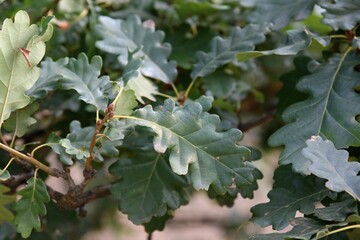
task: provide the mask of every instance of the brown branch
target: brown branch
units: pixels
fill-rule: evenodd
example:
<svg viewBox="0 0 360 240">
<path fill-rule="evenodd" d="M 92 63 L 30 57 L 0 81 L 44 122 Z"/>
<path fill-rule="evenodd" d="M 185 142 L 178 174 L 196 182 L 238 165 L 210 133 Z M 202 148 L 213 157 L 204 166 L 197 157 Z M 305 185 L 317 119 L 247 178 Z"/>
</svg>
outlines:
<svg viewBox="0 0 360 240">
<path fill-rule="evenodd" d="M 240 123 L 238 127 L 241 131 L 245 132 L 250 130 L 251 129 L 263 124 L 266 122 L 270 121 L 270 120 L 274 119 L 276 112 L 276 110 L 275 109 L 271 109 L 271 110 L 263 114 L 257 118 L 247 123 L 242 124 Z"/>
<path fill-rule="evenodd" d="M 0 182 L 11 189 L 11 192 L 16 192 L 16 189 L 21 185 L 26 183 L 28 179 L 34 176 L 34 171 L 30 172 L 29 172 L 17 175 L 13 175 L 8 179 L 5 181 L 0 181 Z"/>
</svg>

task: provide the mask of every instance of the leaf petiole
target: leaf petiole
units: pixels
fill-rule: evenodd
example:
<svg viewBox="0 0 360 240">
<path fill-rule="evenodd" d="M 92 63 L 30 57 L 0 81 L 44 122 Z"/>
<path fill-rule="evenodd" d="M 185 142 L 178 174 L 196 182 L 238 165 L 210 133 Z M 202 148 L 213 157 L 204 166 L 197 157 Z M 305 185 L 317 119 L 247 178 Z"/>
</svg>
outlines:
<svg viewBox="0 0 360 240">
<path fill-rule="evenodd" d="M 353 229 L 359 228 L 360 230 L 360 224 L 355 224 L 357 225 L 353 225 L 344 227 L 331 231 L 328 232 L 324 234 L 319 237 L 315 238 L 317 239 L 320 239 L 336 233 L 348 230 Z"/>
</svg>

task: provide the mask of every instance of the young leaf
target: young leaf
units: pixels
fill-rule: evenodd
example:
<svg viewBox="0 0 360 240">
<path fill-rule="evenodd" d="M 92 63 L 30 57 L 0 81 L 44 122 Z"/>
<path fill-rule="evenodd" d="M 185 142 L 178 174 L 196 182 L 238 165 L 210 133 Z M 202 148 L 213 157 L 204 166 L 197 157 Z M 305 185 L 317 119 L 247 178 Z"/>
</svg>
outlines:
<svg viewBox="0 0 360 240">
<path fill-rule="evenodd" d="M 115 107 L 114 111 L 116 115 L 131 115 L 133 111 L 133 110 L 138 104 L 136 100 L 135 94 L 133 90 L 129 89 L 130 90 L 125 90 L 121 93 L 120 97 L 117 102 Z"/>
<path fill-rule="evenodd" d="M 192 79 L 206 76 L 213 72 L 219 67 L 236 59 L 235 54 L 239 52 L 250 51 L 254 50 L 255 45 L 265 41 L 265 35 L 268 31 L 268 29 L 261 25 L 248 25 L 244 28 L 236 27 L 232 29 L 228 38 L 224 39 L 218 36 L 212 39 L 211 44 L 211 51 L 207 53 L 201 51 L 197 52 L 196 56 L 198 61 L 194 66 L 191 75 Z"/>
<path fill-rule="evenodd" d="M 358 85 L 358 77 L 359 73 L 354 70 L 360 59 L 357 53 L 352 52 L 341 56 L 337 55 L 329 59 L 329 62 L 321 65 L 310 75 L 304 77 L 297 86 L 300 91 L 308 93 L 311 96 L 306 100 L 292 105 L 283 113 L 283 118 L 288 124 L 281 128 L 270 137 L 269 142 L 272 146 L 285 145 L 285 149 L 281 154 L 279 162 L 283 165 L 292 163 L 295 171 L 306 174 L 310 173 L 308 168 L 311 162 L 301 154 L 301 150 L 306 146 L 305 141 L 314 135 L 319 135 L 332 140 L 337 148 L 341 148 L 360 144 L 360 129 L 357 122 L 354 120 L 356 115 L 360 112 L 360 95 L 352 89 Z"/>
<path fill-rule="evenodd" d="M 29 127 L 36 123 L 36 119 L 30 116 L 38 109 L 39 105 L 35 102 L 33 102 L 33 103 L 21 109 L 19 109 L 14 112 L 10 115 L 9 119 L 6 120 L 3 126 L 6 130 L 11 131 L 15 133 L 17 137 L 21 137 L 27 132 Z"/>
<path fill-rule="evenodd" d="M 257 205 L 251 208 L 253 215 L 251 221 L 262 227 L 272 225 L 273 229 L 278 230 L 284 229 L 295 216 L 297 210 L 305 214 L 310 214 L 314 212 L 314 204 L 319 201 L 320 201 L 325 197 L 331 195 L 331 192 L 318 182 L 314 181 L 313 177 L 309 176 L 308 177 L 296 180 L 296 188 L 293 192 L 285 188 L 275 188 L 269 192 L 268 197 L 270 200 L 269 202 Z"/>
<path fill-rule="evenodd" d="M 137 48 L 141 48 L 138 54 L 144 55 L 144 63 L 141 69 L 141 71 L 145 76 L 160 80 L 166 83 L 172 83 L 177 76 L 176 63 L 173 61 L 168 62 L 167 58 L 170 54 L 171 50 L 171 46 L 167 43 L 163 43 L 164 36 L 164 32 L 160 31 L 155 31 L 149 28 L 143 26 L 139 17 L 134 14 L 125 20 L 112 19 L 112 18 L 103 16 L 99 18 L 100 23 L 96 26 L 99 36 L 103 39 L 96 42 L 97 47 L 102 50 L 109 53 L 118 55 L 119 62 L 124 66 L 128 63 L 128 49 L 132 51 Z"/>
<path fill-rule="evenodd" d="M 119 207 L 122 212 L 126 213 L 131 221 L 136 224 L 141 224 L 149 222 L 154 217 L 161 217 L 165 215 L 169 209 L 174 210 L 187 203 L 189 199 L 186 190 L 189 185 L 186 177 L 175 174 L 171 169 L 167 161 L 158 153 L 137 154 L 133 159 L 121 159 L 112 164 L 109 170 L 112 175 L 121 177 L 120 181 L 112 185 L 111 191 L 114 196 L 120 199 L 119 203 Z"/>
<path fill-rule="evenodd" d="M 152 101 L 156 101 L 156 99 L 154 95 L 158 94 L 158 89 L 156 85 L 140 73 L 137 77 L 132 79 L 128 81 L 125 87 L 125 90 L 132 90 L 134 93 L 137 100 L 143 104 L 145 104 L 143 97 L 144 97 Z"/>
<path fill-rule="evenodd" d="M 15 20 L 6 19 L 3 23 L 2 28 L 0 31 L 0 70 L 1 74 L 0 79 L 1 84 L 0 87 L 0 127 L 13 110 L 20 109 L 24 107 L 30 103 L 30 98 L 25 95 L 25 91 L 33 85 L 40 75 L 40 69 L 36 66 L 41 60 L 45 53 L 45 44 L 42 37 L 38 36 L 39 32 L 39 28 L 35 25 L 30 25 L 30 19 L 28 15 L 25 11 L 19 11 L 15 16 Z"/>
<path fill-rule="evenodd" d="M 298 0 L 294 1 L 282 0 L 256 0 L 256 8 L 252 15 L 251 14 L 249 18 L 250 22 L 257 23 L 272 23 L 273 25 L 272 27 L 275 31 L 281 29 L 288 25 L 290 21 L 295 20 L 301 20 L 306 18 L 313 10 L 314 6 L 319 0 Z"/>
<path fill-rule="evenodd" d="M 33 229 L 40 230 L 41 224 L 40 217 L 45 216 L 47 212 L 45 204 L 49 202 L 50 198 L 47 191 L 45 183 L 41 179 L 32 177 L 27 182 L 27 187 L 17 193 L 23 197 L 18 201 L 16 203 L 14 208 L 17 213 L 15 217 L 14 222 L 17 226 L 17 230 L 23 238 L 29 237 Z"/>
<path fill-rule="evenodd" d="M 71 165 L 74 163 L 72 159 L 72 156 L 65 151 L 66 149 L 62 147 L 62 146 L 60 143 L 61 138 L 58 136 L 54 132 L 50 134 L 47 140 L 47 145 L 51 147 L 53 151 L 59 155 L 59 158 L 62 163 L 66 165 Z"/>
<path fill-rule="evenodd" d="M 360 200 L 360 176 L 358 176 L 360 169 L 360 162 L 347 162 L 349 156 L 348 152 L 344 150 L 337 150 L 332 142 L 328 140 L 324 140 L 319 136 L 313 136 L 311 139 L 306 141 L 307 147 L 302 150 L 302 153 L 307 160 L 311 161 L 311 165 L 308 167 L 311 173 L 317 176 L 328 180 L 325 185 L 331 190 L 337 192 L 345 191 L 358 200 Z"/>
<path fill-rule="evenodd" d="M 143 108 L 136 111 L 133 116 L 127 118 L 139 125 L 151 128 L 156 134 L 153 143 L 155 150 L 160 153 L 165 153 L 168 149 L 170 154 L 169 159 L 171 167 L 175 173 L 182 175 L 189 174 L 194 188 L 198 190 L 203 189 L 207 190 L 211 184 L 218 194 L 224 194 L 233 183 L 238 187 L 251 185 L 255 179 L 251 172 L 254 168 L 251 163 L 243 162 L 250 159 L 250 150 L 236 144 L 241 139 L 242 135 L 240 131 L 235 128 L 225 132 L 217 132 L 220 122 L 219 117 L 205 112 L 210 108 L 212 99 L 208 97 L 202 97 L 198 101 L 189 103 L 184 106 L 176 107 L 174 101 L 168 99 L 158 110 L 154 111 L 152 106 L 148 105 Z"/>
<path fill-rule="evenodd" d="M 352 0 L 336 0 L 332 1 L 320 1 L 320 6 L 326 10 L 323 14 L 324 15 L 323 22 L 331 26 L 335 30 L 341 29 L 345 30 L 349 30 L 354 28 L 360 20 L 360 2 Z"/>
<path fill-rule="evenodd" d="M 59 142 L 61 146 L 65 148 L 65 152 L 70 155 L 74 155 L 79 160 L 81 160 L 90 156 L 90 153 L 86 150 L 85 146 L 81 147 L 82 148 L 77 148 L 72 145 L 70 141 L 71 140 L 64 138 L 66 139 L 61 139 Z"/>
<path fill-rule="evenodd" d="M 99 110 L 103 110 L 107 107 L 108 99 L 105 95 L 103 91 L 105 87 L 110 81 L 108 76 L 99 77 L 101 71 L 102 65 L 102 60 L 100 56 L 94 56 L 90 63 L 85 53 L 80 53 L 77 59 L 71 58 L 66 68 L 62 69 L 61 73 L 62 77 L 59 81 L 62 89 L 73 89 L 77 91 L 80 95 L 80 99 L 89 104 L 93 105 Z"/>
<path fill-rule="evenodd" d="M 0 225 L 4 223 L 5 221 L 10 222 L 13 220 L 14 216 L 12 212 L 7 209 L 6 205 L 7 205 L 15 201 L 16 198 L 15 195 L 7 195 L 3 193 L 5 193 L 9 191 L 9 190 L 6 186 L 2 185 L 0 185 Z M 0 171 L 1 173 L 1 169 Z M 1 177 L 0 179 L 1 181 Z"/>
</svg>

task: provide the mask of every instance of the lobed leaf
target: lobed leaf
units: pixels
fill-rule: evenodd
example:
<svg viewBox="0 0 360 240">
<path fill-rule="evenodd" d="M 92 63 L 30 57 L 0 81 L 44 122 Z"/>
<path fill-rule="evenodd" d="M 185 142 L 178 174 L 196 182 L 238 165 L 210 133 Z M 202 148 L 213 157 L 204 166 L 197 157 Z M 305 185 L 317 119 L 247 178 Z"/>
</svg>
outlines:
<svg viewBox="0 0 360 240">
<path fill-rule="evenodd" d="M 297 0 L 293 1 L 283 0 L 257 0 L 255 5 L 256 9 L 249 17 L 250 22 L 255 23 L 272 23 L 273 25 L 272 27 L 275 31 L 283 28 L 287 25 L 293 20 L 301 20 L 306 18 L 313 11 L 314 5 L 320 0 Z"/>
<path fill-rule="evenodd" d="M 14 195 L 6 195 L 5 193 L 9 191 L 9 190 L 6 186 L 2 185 L 0 185 L 0 225 L 4 223 L 5 221 L 10 222 L 13 220 L 14 216 L 13 213 L 5 206 L 15 201 L 16 200 L 16 196 Z M 1 177 L 0 178 L 0 180 L 2 180 Z M 1 169 L 0 171 L 1 173 Z"/>
<path fill-rule="evenodd" d="M 0 127 L 5 120 L 9 118 L 10 114 L 13 110 L 20 109 L 24 107 L 30 103 L 30 98 L 25 95 L 25 91 L 31 88 L 40 75 L 40 69 L 36 66 L 41 60 L 45 53 L 45 45 L 44 41 L 49 38 L 49 34 L 43 35 L 39 35 L 41 30 L 35 25 L 30 25 L 30 19 L 28 15 L 25 11 L 19 11 L 15 16 L 14 22 L 10 19 L 5 20 L 0 31 L 0 70 L 1 74 L 0 79 Z M 49 31 L 53 28 L 49 25 Z"/>
<path fill-rule="evenodd" d="M 348 215 L 352 213 L 358 213 L 357 206 L 357 201 L 351 197 L 349 196 L 348 196 L 341 199 L 337 202 L 332 203 L 328 206 L 321 208 L 319 208 L 315 209 L 314 214 L 316 217 L 322 220 L 328 221 L 332 221 L 341 222 L 345 221 Z"/>
<path fill-rule="evenodd" d="M 360 162 L 348 162 L 349 153 L 344 150 L 337 150 L 332 142 L 328 140 L 324 140 L 319 136 L 314 136 L 306 142 L 307 147 L 302 150 L 304 157 L 311 162 L 309 169 L 312 174 L 327 180 L 326 187 L 333 191 L 338 192 L 345 191 L 356 199 L 360 201 L 360 176 L 358 176 L 360 169 Z"/>
<path fill-rule="evenodd" d="M 14 208 L 17 213 L 15 217 L 14 222 L 16 224 L 17 230 L 23 238 L 29 237 L 33 229 L 40 230 L 41 224 L 40 216 L 45 216 L 47 212 L 46 209 L 45 203 L 48 203 L 50 201 L 50 197 L 47 192 L 45 183 L 41 179 L 32 177 L 27 182 L 27 187 L 17 192 L 23 197 L 18 201 L 17 201 Z"/>
<path fill-rule="evenodd" d="M 188 174 L 195 189 L 204 189 L 208 191 L 210 184 L 218 194 L 224 194 L 233 183 L 239 188 L 246 186 L 252 185 L 255 179 L 252 173 L 254 168 L 250 163 L 245 161 L 250 159 L 250 150 L 237 144 L 240 140 L 242 136 L 240 130 L 234 129 L 224 132 L 217 132 L 220 122 L 218 116 L 205 113 L 211 106 L 212 99 L 208 97 L 202 97 L 198 101 L 189 103 L 184 106 L 176 107 L 174 102 L 168 99 L 159 109 L 154 111 L 152 106 L 148 105 L 143 108 L 136 111 L 133 116 L 126 118 L 138 125 L 149 127 L 156 133 L 153 142 L 155 150 L 160 153 L 165 153 L 168 149 L 170 165 L 173 171 L 180 175 Z"/>
<path fill-rule="evenodd" d="M 119 62 L 124 66 L 128 63 L 128 50 L 132 51 L 136 49 L 141 49 L 138 54 L 142 55 L 144 58 L 144 63 L 141 69 L 141 71 L 145 76 L 160 80 L 166 83 L 172 83 L 175 79 L 177 75 L 176 64 L 174 61 L 168 61 L 167 59 L 171 52 L 171 46 L 167 43 L 163 43 L 164 37 L 164 33 L 161 31 L 153 31 L 155 30 L 143 26 L 139 17 L 135 15 L 132 15 L 125 20 L 113 19 L 109 17 L 101 16 L 99 19 L 100 23 L 96 26 L 99 36 L 103 39 L 96 42 L 97 47 L 102 50 L 109 53 L 118 55 Z"/>
<path fill-rule="evenodd" d="M 325 138 L 332 140 L 337 148 L 360 145 L 360 129 L 355 117 L 360 111 L 360 95 L 352 89 L 359 85 L 358 74 L 353 68 L 359 63 L 360 59 L 357 53 L 351 52 L 342 56 L 337 55 L 329 59 L 329 62 L 321 65 L 310 75 L 304 77 L 297 86 L 298 90 L 308 93 L 310 96 L 304 101 L 292 105 L 285 110 L 282 117 L 288 123 L 273 134 L 269 139 L 269 144 L 273 146 L 285 145 L 285 150 L 281 153 L 279 161 L 282 165 L 292 163 L 295 171 L 306 174 L 310 173 L 308 168 L 311 162 L 301 154 L 301 150 L 306 146 L 305 141 L 314 135 L 320 135 Z"/>
<path fill-rule="evenodd" d="M 352 0 L 334 0 L 332 1 L 320 1 L 320 6 L 327 11 L 322 12 L 324 16 L 323 21 L 324 23 L 329 25 L 335 30 L 343 29 L 344 30 L 350 30 L 354 28 L 360 20 L 360 2 Z"/>
<path fill-rule="evenodd" d="M 198 61 L 193 67 L 191 74 L 192 79 L 206 76 L 213 72 L 219 67 L 232 61 L 236 59 L 234 55 L 240 52 L 250 51 L 254 50 L 256 44 L 262 43 L 265 39 L 265 34 L 270 30 L 262 25 L 248 25 L 243 28 L 237 27 L 233 28 L 230 33 L 229 37 L 224 39 L 218 36 L 212 39 L 211 44 L 211 48 L 210 52 L 206 53 L 201 51 L 197 52 L 196 56 Z"/>
<path fill-rule="evenodd" d="M 167 215 L 168 210 L 174 210 L 187 203 L 189 199 L 189 195 L 186 189 L 189 185 L 186 177 L 175 174 L 171 169 L 168 163 L 160 153 L 150 153 L 137 154 L 133 159 L 122 159 L 117 161 L 111 165 L 109 170 L 112 175 L 121 177 L 120 181 L 112 185 L 111 191 L 114 196 L 120 199 L 119 203 L 119 207 L 122 212 L 126 213 L 131 221 L 136 224 L 148 223 L 153 217 L 161 217 Z"/>
</svg>

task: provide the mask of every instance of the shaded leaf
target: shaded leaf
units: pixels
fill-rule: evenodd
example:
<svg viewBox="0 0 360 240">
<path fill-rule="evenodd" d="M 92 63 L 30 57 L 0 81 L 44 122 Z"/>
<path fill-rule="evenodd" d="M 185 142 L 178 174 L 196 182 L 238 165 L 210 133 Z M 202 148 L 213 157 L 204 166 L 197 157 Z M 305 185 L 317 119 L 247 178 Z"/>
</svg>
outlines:
<svg viewBox="0 0 360 240">
<path fill-rule="evenodd" d="M 235 54 L 241 52 L 247 51 L 251 51 L 255 49 L 255 45 L 265 41 L 265 35 L 268 31 L 268 29 L 261 25 L 247 25 L 245 28 L 236 27 L 232 29 L 229 36 L 225 39 L 218 36 L 212 39 L 211 44 L 211 51 L 206 53 L 201 51 L 196 53 L 197 62 L 194 66 L 191 75 L 192 79 L 206 76 L 213 72 L 219 67 L 232 61 L 236 59 Z"/>
<path fill-rule="evenodd" d="M 77 59 L 71 58 L 68 63 L 66 67 L 60 73 L 62 77 L 59 82 L 62 89 L 71 89 L 75 90 L 80 94 L 79 98 L 85 102 L 94 106 L 99 110 L 103 110 L 107 107 L 108 99 L 105 95 L 103 91 L 105 87 L 110 81 L 108 76 L 103 76 L 99 77 L 101 72 L 102 64 L 102 60 L 100 56 L 94 56 L 90 63 L 85 53 L 80 53 Z"/>
<path fill-rule="evenodd" d="M 250 162 L 243 162 L 250 159 L 250 150 L 237 144 L 241 139 L 242 135 L 240 131 L 235 128 L 225 132 L 217 132 L 220 122 L 219 117 L 205 112 L 211 108 L 211 103 L 212 99 L 208 97 L 203 97 L 195 102 L 190 102 L 184 106 L 175 107 L 175 103 L 171 100 L 166 100 L 163 106 L 154 111 L 152 106 L 148 105 L 143 108 L 136 111 L 133 116 L 127 118 L 139 125 L 151 128 L 156 134 L 153 142 L 155 150 L 160 153 L 165 153 L 167 149 L 170 155 L 169 159 L 171 167 L 175 173 L 182 175 L 189 174 L 194 188 L 207 190 L 211 184 L 218 194 L 224 194 L 233 183 L 239 188 L 244 186 L 252 185 L 255 179 L 252 173 L 254 168 Z"/>
<path fill-rule="evenodd" d="M 357 201 L 352 198 L 348 196 L 349 197 L 341 199 L 337 202 L 331 203 L 330 205 L 323 208 L 319 208 L 315 209 L 314 214 L 314 215 L 320 219 L 327 221 L 332 221 L 341 222 L 346 220 L 347 216 L 351 213 L 357 213 Z"/>
<path fill-rule="evenodd" d="M 39 105 L 35 102 L 33 102 L 33 103 L 21 109 L 19 109 L 14 112 L 10 115 L 9 119 L 6 120 L 3 126 L 7 130 L 13 132 L 17 137 L 21 137 L 28 131 L 29 127 L 36 123 L 38 121 L 32 117 L 30 116 L 38 109 Z"/>
<path fill-rule="evenodd" d="M 138 54 L 144 56 L 144 63 L 140 70 L 145 76 L 161 80 L 166 83 L 170 83 L 174 81 L 177 75 L 176 64 L 174 61 L 168 61 L 167 59 L 171 51 L 171 46 L 167 43 L 163 43 L 164 37 L 164 33 L 161 31 L 153 31 L 155 30 L 143 26 L 139 17 L 134 15 L 132 15 L 125 20 L 115 19 L 103 16 L 99 18 L 100 23 L 96 26 L 99 36 L 103 39 L 96 42 L 97 47 L 102 50 L 109 53 L 118 55 L 119 62 L 124 66 L 128 63 L 128 50 L 133 51 L 134 49 L 141 48 Z"/>
<path fill-rule="evenodd" d="M 45 46 L 44 39 L 38 34 L 40 33 L 39 28 L 35 25 L 30 25 L 30 19 L 28 15 L 25 11 L 19 11 L 15 16 L 14 22 L 10 19 L 6 19 L 3 23 L 0 33 L 0 70 L 1 74 L 0 79 L 0 126 L 10 115 L 13 110 L 20 109 L 24 107 L 30 103 L 30 98 L 25 95 L 25 91 L 31 88 L 40 75 L 40 68 L 36 66 L 41 60 L 45 53 Z M 24 56 L 19 49 L 24 49 L 29 53 L 27 57 Z"/>
<path fill-rule="evenodd" d="M 10 222 L 13 220 L 14 216 L 13 213 L 5 206 L 15 201 L 16 200 L 16 196 L 14 195 L 9 195 L 3 194 L 9 191 L 9 189 L 5 186 L 4 185 L 0 185 L 0 225 L 4 223 L 5 221 Z M 2 180 L 1 177 L 4 174 L 0 175 L 0 180 Z M 0 171 L 1 173 L 1 169 Z"/>
<path fill-rule="evenodd" d="M 221 10 L 228 10 L 229 6 L 217 4 L 213 4 L 208 2 L 204 2 L 188 0 L 176 0 L 174 6 L 174 7 L 180 18 L 184 20 L 192 16 L 197 15 L 203 15 L 205 16 L 213 14 Z"/>
<path fill-rule="evenodd" d="M 297 0 L 293 1 L 283 0 L 256 0 L 256 8 L 252 15 L 251 14 L 249 18 L 250 22 L 257 23 L 272 23 L 273 25 L 272 27 L 275 31 L 283 28 L 291 22 L 289 21 L 297 20 L 301 20 L 306 18 L 313 11 L 314 5 L 320 0 Z"/>
<path fill-rule="evenodd" d="M 137 154 L 133 159 L 121 159 L 114 163 L 109 169 L 111 174 L 117 176 L 121 177 L 120 181 L 112 185 L 111 191 L 114 196 L 120 199 L 119 203 L 119 207 L 124 213 L 128 214 L 129 219 L 136 224 L 148 223 L 154 217 L 161 217 L 167 214 L 168 209 L 174 210 L 187 203 L 189 199 L 186 189 L 189 185 L 186 177 L 180 176 L 173 172 L 167 162 L 160 153 Z"/>
<path fill-rule="evenodd" d="M 352 0 L 334 0 L 332 1 L 324 1 L 320 2 L 320 6 L 326 10 L 323 14 L 324 15 L 323 22 L 331 26 L 335 30 L 341 29 L 348 30 L 353 29 L 357 24 L 360 20 L 360 2 Z"/>
<path fill-rule="evenodd" d="M 310 214 L 314 212 L 314 204 L 320 201 L 325 197 L 331 195 L 331 192 L 323 186 L 322 182 L 317 182 L 310 176 L 305 178 L 299 179 L 295 182 L 296 189 L 292 190 L 281 188 L 274 188 L 268 193 L 269 202 L 257 205 L 251 208 L 253 215 L 251 219 L 254 223 L 262 227 L 272 225 L 273 229 L 278 230 L 284 229 L 295 216 L 297 210 L 305 214 Z"/>
<path fill-rule="evenodd" d="M 326 224 L 322 222 L 317 220 L 306 218 L 296 218 L 290 222 L 292 226 L 293 224 L 293 228 L 289 231 L 284 233 L 261 234 L 250 237 L 251 240 L 283 240 L 289 238 L 308 240 L 313 239 L 312 237 L 318 232 L 327 230 Z"/>
<path fill-rule="evenodd" d="M 15 217 L 14 222 L 16 224 L 17 230 L 23 238 L 29 237 L 33 229 L 40 230 L 41 224 L 40 216 L 45 216 L 47 212 L 45 204 L 49 202 L 50 198 L 47 192 L 45 183 L 41 179 L 32 177 L 27 182 L 27 187 L 17 193 L 23 197 L 18 201 L 16 203 L 14 208 L 17 213 Z"/>
<path fill-rule="evenodd" d="M 355 53 L 352 52 L 342 56 L 337 55 L 329 59 L 329 62 L 321 65 L 310 75 L 305 76 L 296 87 L 301 91 L 307 93 L 311 96 L 306 100 L 292 105 L 284 111 L 283 118 L 288 124 L 278 130 L 270 137 L 269 142 L 272 146 L 285 145 L 285 150 L 281 153 L 279 161 L 281 165 L 292 163 L 295 171 L 306 174 L 310 173 L 308 168 L 311 162 L 301 154 L 301 150 L 306 146 L 305 141 L 314 135 L 319 135 L 332 140 L 337 148 L 341 148 L 360 144 L 360 129 L 357 122 L 354 120 L 356 115 L 360 112 L 360 95 L 353 90 L 355 86 L 359 85 L 358 80 L 359 73 L 353 69 L 360 62 L 360 57 Z"/>
<path fill-rule="evenodd" d="M 308 167 L 311 173 L 317 176 L 328 180 L 325 185 L 331 190 L 337 192 L 345 191 L 358 200 L 360 200 L 360 176 L 358 176 L 360 169 L 360 162 L 348 162 L 349 153 L 344 150 L 337 150 L 332 142 L 328 140 L 324 140 L 319 136 L 313 136 L 311 139 L 306 141 L 307 147 L 302 150 L 302 153 L 307 160 L 311 161 L 311 165 Z"/>
<path fill-rule="evenodd" d="M 172 211 L 168 211 L 164 216 L 160 217 L 154 217 L 148 222 L 144 224 L 144 229 L 145 227 L 146 232 L 150 233 L 156 231 L 156 230 L 160 231 L 164 230 L 166 222 L 171 219 L 173 218 L 174 214 Z"/>
<path fill-rule="evenodd" d="M 222 69 L 219 69 L 207 76 L 202 79 L 203 84 L 203 88 L 208 91 L 212 95 L 216 97 L 225 97 L 223 98 L 229 97 L 229 96 L 236 88 L 236 79 L 232 76 L 225 73 Z"/>
</svg>

